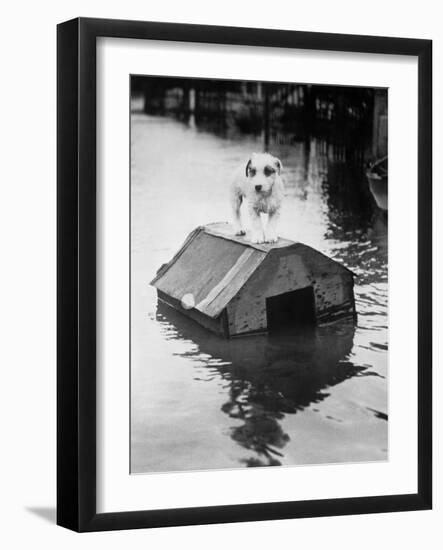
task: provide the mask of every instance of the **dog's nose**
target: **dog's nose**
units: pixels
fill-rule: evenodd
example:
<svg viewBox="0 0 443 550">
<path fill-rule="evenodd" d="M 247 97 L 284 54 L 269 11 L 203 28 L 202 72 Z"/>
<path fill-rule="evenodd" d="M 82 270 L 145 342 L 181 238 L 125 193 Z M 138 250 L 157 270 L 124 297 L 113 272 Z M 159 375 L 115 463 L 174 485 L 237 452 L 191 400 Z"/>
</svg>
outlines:
<svg viewBox="0 0 443 550">
<path fill-rule="evenodd" d="M 257 192 L 261 191 L 262 187 L 262 185 L 255 185 L 255 189 Z"/>
</svg>

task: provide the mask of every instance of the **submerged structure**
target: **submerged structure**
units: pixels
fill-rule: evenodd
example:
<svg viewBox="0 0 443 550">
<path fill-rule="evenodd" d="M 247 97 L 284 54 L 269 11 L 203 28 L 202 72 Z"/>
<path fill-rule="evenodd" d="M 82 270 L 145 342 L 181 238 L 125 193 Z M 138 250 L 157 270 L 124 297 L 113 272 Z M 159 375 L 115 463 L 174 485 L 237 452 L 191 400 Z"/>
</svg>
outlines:
<svg viewBox="0 0 443 550">
<path fill-rule="evenodd" d="M 355 316 L 354 287 L 354 275 L 350 270 L 307 245 L 281 238 L 276 243 L 252 244 L 244 237 L 233 236 L 232 226 L 226 223 L 217 223 L 199 227 L 192 232 L 171 261 L 160 268 L 151 283 L 157 290 L 159 299 L 215 333 L 228 337 L 244 335 L 251 333 L 280 330 L 289 326 L 324 324 L 346 316 Z"/>
</svg>

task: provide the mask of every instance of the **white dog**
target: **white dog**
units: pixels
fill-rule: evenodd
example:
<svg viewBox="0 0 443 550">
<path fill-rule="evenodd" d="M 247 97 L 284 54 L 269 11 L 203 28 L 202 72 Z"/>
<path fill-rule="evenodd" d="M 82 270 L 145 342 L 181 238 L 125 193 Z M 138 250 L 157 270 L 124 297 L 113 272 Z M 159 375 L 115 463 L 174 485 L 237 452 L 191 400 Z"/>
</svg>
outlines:
<svg viewBox="0 0 443 550">
<path fill-rule="evenodd" d="M 251 222 L 251 234 L 250 239 L 252 243 L 275 242 L 279 239 L 277 228 L 284 192 L 283 182 L 281 178 L 282 163 L 279 159 L 267 153 L 253 153 L 247 164 L 237 172 L 231 187 L 231 202 L 236 235 L 246 235 L 242 224 L 240 210 L 243 198 L 245 198 Z M 265 234 L 260 213 L 268 213 L 268 221 Z"/>
</svg>

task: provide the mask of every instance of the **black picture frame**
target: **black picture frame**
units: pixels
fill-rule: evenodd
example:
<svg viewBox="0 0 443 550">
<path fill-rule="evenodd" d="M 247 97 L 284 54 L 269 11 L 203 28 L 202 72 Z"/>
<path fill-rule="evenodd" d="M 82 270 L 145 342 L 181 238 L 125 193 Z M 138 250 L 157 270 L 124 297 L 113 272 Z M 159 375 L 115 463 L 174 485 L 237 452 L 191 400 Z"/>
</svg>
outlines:
<svg viewBox="0 0 443 550">
<path fill-rule="evenodd" d="M 432 245 L 432 183 L 432 42 L 428 40 L 334 34 L 133 21 L 79 18 L 57 25 L 57 194 L 57 271 L 57 455 L 57 524 L 78 531 L 91 531 L 326 516 L 430 509 L 432 505 Z M 96 251 L 96 41 L 97 37 L 106 37 L 272 47 L 416 56 L 418 60 L 418 415 L 418 490 L 416 494 L 237 505 L 111 513 L 96 513 Z"/>
</svg>

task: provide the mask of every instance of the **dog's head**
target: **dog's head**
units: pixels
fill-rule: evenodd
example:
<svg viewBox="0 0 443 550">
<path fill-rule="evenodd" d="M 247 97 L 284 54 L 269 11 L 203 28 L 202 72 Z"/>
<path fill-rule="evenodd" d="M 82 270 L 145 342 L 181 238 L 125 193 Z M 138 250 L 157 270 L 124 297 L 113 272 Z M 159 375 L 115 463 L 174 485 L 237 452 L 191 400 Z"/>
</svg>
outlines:
<svg viewBox="0 0 443 550">
<path fill-rule="evenodd" d="M 253 153 L 246 166 L 246 176 L 250 186 L 250 190 L 256 193 L 264 196 L 269 195 L 276 180 L 280 175 L 282 168 L 282 164 L 280 160 L 268 153 Z"/>
</svg>

